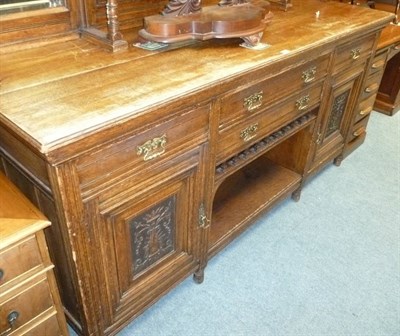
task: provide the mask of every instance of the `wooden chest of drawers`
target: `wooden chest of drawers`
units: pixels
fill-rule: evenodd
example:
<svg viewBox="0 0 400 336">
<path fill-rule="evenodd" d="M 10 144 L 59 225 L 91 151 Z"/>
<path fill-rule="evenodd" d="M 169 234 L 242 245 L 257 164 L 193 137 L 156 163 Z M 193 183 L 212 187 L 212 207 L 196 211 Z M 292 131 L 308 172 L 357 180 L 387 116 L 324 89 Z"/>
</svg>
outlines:
<svg viewBox="0 0 400 336">
<path fill-rule="evenodd" d="M 0 307 L 0 332 L 1 336 L 12 335 L 41 335 L 45 336 L 68 335 L 64 314 L 53 272 L 53 266 L 50 261 L 43 230 L 51 224 L 21 193 L 18 189 L 7 180 L 4 175 L 0 173 Z"/>
</svg>

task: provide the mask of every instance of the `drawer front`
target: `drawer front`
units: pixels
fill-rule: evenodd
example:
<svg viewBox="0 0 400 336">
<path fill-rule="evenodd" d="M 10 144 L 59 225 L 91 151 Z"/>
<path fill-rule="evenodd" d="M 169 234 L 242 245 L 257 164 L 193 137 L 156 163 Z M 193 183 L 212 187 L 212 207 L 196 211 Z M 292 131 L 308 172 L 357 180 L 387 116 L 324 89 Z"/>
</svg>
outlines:
<svg viewBox="0 0 400 336">
<path fill-rule="evenodd" d="M 343 68 L 351 66 L 358 61 L 366 59 L 372 52 L 375 40 L 375 35 L 371 35 L 369 36 L 351 43 L 341 47 L 339 47 L 335 55 L 334 62 L 334 71 L 335 73 Z"/>
<path fill-rule="evenodd" d="M 13 296 L 6 298 L 0 296 L 0 304 L 2 308 L 0 311 L 0 334 L 10 328 L 9 320 L 15 317 L 15 320 L 13 330 L 17 330 L 28 323 L 37 316 L 52 307 L 53 303 L 47 278 L 36 279 L 24 286 L 23 289 L 16 288 Z"/>
<path fill-rule="evenodd" d="M 376 54 L 371 65 L 370 71 L 369 74 L 371 75 L 375 73 L 380 71 L 381 73 L 384 69 L 386 64 L 386 60 L 388 55 L 388 51 L 390 50 L 384 50 L 384 51 L 378 54 Z"/>
<path fill-rule="evenodd" d="M 273 132 L 298 118 L 312 107 L 319 103 L 322 89 L 322 85 L 316 85 L 311 88 L 291 97 L 283 103 L 262 113 L 246 119 L 245 121 L 221 132 L 220 140 L 218 141 L 217 152 L 217 163 L 218 163 L 236 154 L 240 151 L 248 147 L 253 143 L 258 141 Z"/>
<path fill-rule="evenodd" d="M 144 130 L 124 139 L 105 146 L 97 151 L 86 155 L 78 160 L 77 164 L 81 184 L 83 189 L 93 186 L 111 179 L 114 176 L 119 176 L 128 170 L 132 175 L 135 171 L 148 170 L 159 162 L 164 162 L 170 159 L 184 151 L 196 147 L 207 140 L 210 106 L 208 105 L 192 110 L 183 112 L 182 113 L 147 130 Z"/>
<path fill-rule="evenodd" d="M 0 266 L 1 272 L 0 277 L 0 289 L 12 280 L 20 276 L 29 271 L 42 265 L 42 259 L 40 254 L 38 245 L 35 236 L 31 236 L 15 245 L 0 252 Z"/>
<path fill-rule="evenodd" d="M 356 111 L 355 122 L 357 122 L 362 119 L 366 116 L 370 114 L 372 112 L 376 96 L 377 95 L 373 95 L 368 98 L 364 100 L 359 104 L 357 109 Z"/>
<path fill-rule="evenodd" d="M 37 335 L 44 336 L 62 336 L 63 334 L 59 327 L 58 321 L 56 315 L 53 315 L 38 324 L 35 324 L 32 328 L 28 328 L 25 330 L 21 331 L 18 335 L 25 336 L 39 336 Z"/>
<path fill-rule="evenodd" d="M 369 113 L 368 115 L 356 123 L 353 127 L 351 133 L 350 133 L 348 142 L 354 141 L 357 138 L 363 136 L 366 132 L 366 130 L 369 118 Z"/>
<path fill-rule="evenodd" d="M 282 99 L 291 95 L 297 91 L 302 90 L 310 85 L 315 83 L 326 76 L 329 62 L 329 55 L 324 55 L 314 60 L 303 64 L 274 77 L 264 80 L 254 85 L 231 92 L 221 98 L 220 129 L 223 129 L 235 123 L 241 122 L 245 119 L 261 111 Z"/>
<path fill-rule="evenodd" d="M 369 96 L 375 95 L 378 91 L 382 77 L 383 73 L 382 71 L 379 71 L 368 77 L 361 93 L 361 99 L 365 99 L 371 97 Z"/>
</svg>

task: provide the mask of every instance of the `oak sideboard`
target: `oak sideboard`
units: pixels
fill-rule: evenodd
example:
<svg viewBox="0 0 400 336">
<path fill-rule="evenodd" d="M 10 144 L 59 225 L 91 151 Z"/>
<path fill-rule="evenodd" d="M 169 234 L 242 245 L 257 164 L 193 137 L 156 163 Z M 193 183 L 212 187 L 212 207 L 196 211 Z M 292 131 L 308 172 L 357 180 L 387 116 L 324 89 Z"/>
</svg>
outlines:
<svg viewBox="0 0 400 336">
<path fill-rule="evenodd" d="M 371 107 L 381 79 L 384 63 L 375 52 L 380 32 L 394 18 L 391 14 L 339 3 L 313 0 L 294 1 L 289 11 L 273 10 L 274 17 L 265 29 L 261 42 L 269 46 L 261 51 L 242 48 L 240 39 L 217 39 L 172 44 L 163 49 L 152 51 L 135 48 L 130 40 L 128 50 L 112 53 L 84 38 L 71 38 L 0 53 L 1 75 L 0 100 L 0 168 L 49 219 L 53 224 L 45 231 L 66 316 L 72 327 L 81 335 L 113 335 L 189 275 L 194 274 L 195 281 L 202 283 L 207 261 L 253 223 L 256 217 L 287 197 L 298 200 L 305 183 L 326 165 L 333 162 L 337 165 L 364 141 Z"/>
</svg>

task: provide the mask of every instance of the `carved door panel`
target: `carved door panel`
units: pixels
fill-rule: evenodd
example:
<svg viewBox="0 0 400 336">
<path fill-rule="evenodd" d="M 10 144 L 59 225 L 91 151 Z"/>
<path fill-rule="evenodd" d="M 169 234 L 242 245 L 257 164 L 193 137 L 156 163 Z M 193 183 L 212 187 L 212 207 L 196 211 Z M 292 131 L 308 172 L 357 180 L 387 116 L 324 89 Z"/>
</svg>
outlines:
<svg viewBox="0 0 400 336">
<path fill-rule="evenodd" d="M 325 107 L 324 116 L 319 129 L 317 141 L 317 147 L 315 161 L 319 160 L 323 157 L 331 155 L 337 156 L 343 147 L 350 124 L 353 110 L 356 102 L 358 98 L 358 94 L 362 79 L 363 71 L 364 67 L 358 67 L 353 71 L 338 75 L 333 78 L 329 99 Z"/>
<path fill-rule="evenodd" d="M 128 320 L 142 311 L 180 281 L 196 271 L 199 266 L 199 240 L 201 228 L 199 224 L 199 212 L 202 202 L 204 173 L 202 175 L 201 161 L 202 149 L 198 148 L 180 158 L 176 158 L 176 163 L 154 169 L 158 174 L 148 174 L 148 179 L 129 178 L 112 187 L 119 192 L 107 190 L 101 195 L 86 204 L 86 212 L 95 218 L 91 221 L 97 224 L 99 237 L 98 242 L 104 265 L 99 265 L 99 271 L 106 282 L 107 291 L 103 293 L 103 304 L 109 307 L 102 310 L 106 324 L 111 325 L 117 321 Z"/>
</svg>

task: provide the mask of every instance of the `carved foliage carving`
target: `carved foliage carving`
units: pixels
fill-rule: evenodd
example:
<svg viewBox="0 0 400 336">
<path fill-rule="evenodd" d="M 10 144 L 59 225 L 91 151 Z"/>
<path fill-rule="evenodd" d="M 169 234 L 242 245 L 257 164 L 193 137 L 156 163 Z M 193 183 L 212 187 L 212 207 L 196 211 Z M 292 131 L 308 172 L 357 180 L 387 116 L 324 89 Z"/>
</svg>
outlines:
<svg viewBox="0 0 400 336">
<path fill-rule="evenodd" d="M 341 121 L 346 108 L 350 90 L 348 90 L 337 96 L 334 101 L 332 105 L 332 108 L 327 127 L 326 137 L 327 137 L 340 128 Z"/>
<path fill-rule="evenodd" d="M 140 214 L 129 222 L 132 246 L 133 268 L 134 275 L 136 275 L 150 266 L 175 249 L 175 224 L 176 198 L 172 195 L 171 197 Z"/>
</svg>

